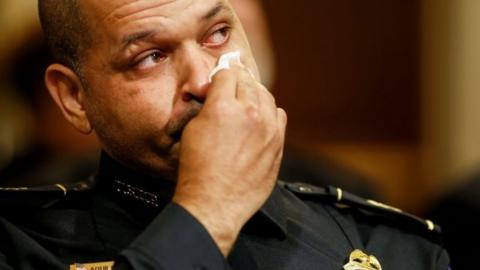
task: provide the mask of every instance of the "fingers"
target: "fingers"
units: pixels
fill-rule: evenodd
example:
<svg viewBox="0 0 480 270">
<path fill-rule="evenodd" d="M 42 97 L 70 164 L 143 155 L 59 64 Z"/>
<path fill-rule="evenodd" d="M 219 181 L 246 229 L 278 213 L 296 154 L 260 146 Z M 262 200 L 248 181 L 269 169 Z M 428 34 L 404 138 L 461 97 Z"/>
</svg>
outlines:
<svg viewBox="0 0 480 270">
<path fill-rule="evenodd" d="M 223 69 L 216 73 L 212 79 L 212 83 L 209 90 L 207 95 L 206 102 L 210 100 L 215 100 L 224 99 L 231 100 L 235 99 L 237 90 L 236 91 L 237 82 L 237 78 L 236 74 L 227 69 Z"/>
<path fill-rule="evenodd" d="M 250 109 L 253 109 L 259 113 L 265 122 L 269 123 L 270 126 L 275 126 L 277 115 L 277 109 L 274 97 L 272 95 L 267 88 L 257 81 L 248 69 L 240 63 L 234 63 L 232 66 L 233 72 L 237 73 L 237 100 L 242 103 Z"/>
<path fill-rule="evenodd" d="M 277 124 L 281 134 L 284 136 L 285 136 L 287 121 L 287 115 L 285 111 L 281 108 L 277 108 Z M 283 136 L 282 141 L 284 138 Z"/>
<path fill-rule="evenodd" d="M 213 77 L 212 85 L 207 96 L 207 101 L 211 100 L 228 99 L 232 101 L 235 100 L 242 104 L 250 109 L 254 109 L 263 119 L 272 128 L 276 126 L 284 133 L 286 124 L 286 114 L 284 110 L 277 108 L 274 97 L 263 85 L 256 81 L 256 80 L 244 65 L 239 62 L 231 63 L 231 68 L 227 70 L 222 70 Z"/>
<path fill-rule="evenodd" d="M 257 91 L 259 99 L 258 107 L 266 117 L 268 119 L 272 122 L 273 125 L 275 125 L 277 117 L 277 108 L 275 100 L 273 96 L 262 84 L 258 83 L 256 87 L 259 89 Z"/>
<path fill-rule="evenodd" d="M 233 63 L 232 68 L 233 72 L 237 73 L 237 89 L 236 96 L 239 101 L 246 104 L 257 106 L 259 105 L 259 97 L 257 81 L 255 79 L 241 63 Z"/>
<path fill-rule="evenodd" d="M 276 109 L 277 113 L 277 130 L 279 138 L 278 143 L 279 141 L 280 145 L 276 154 L 275 160 L 274 163 L 274 171 L 278 171 L 280 167 L 283 155 L 285 137 L 286 131 L 287 117 L 286 113 L 283 109 L 279 108 Z"/>
<path fill-rule="evenodd" d="M 224 69 L 216 73 L 212 79 L 212 84 L 206 99 L 221 99 L 226 98 L 230 99 L 234 98 L 243 103 L 257 106 L 259 102 L 258 91 L 258 83 L 256 80 L 244 65 L 239 62 L 232 62 L 230 65 L 230 69 Z"/>
</svg>

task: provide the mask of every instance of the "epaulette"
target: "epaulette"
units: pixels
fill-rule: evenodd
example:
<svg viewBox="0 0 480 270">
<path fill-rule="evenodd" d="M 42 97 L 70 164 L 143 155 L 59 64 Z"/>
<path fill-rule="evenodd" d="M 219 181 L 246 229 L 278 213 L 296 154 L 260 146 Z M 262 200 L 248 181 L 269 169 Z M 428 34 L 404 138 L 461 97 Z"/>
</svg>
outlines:
<svg viewBox="0 0 480 270">
<path fill-rule="evenodd" d="M 92 189 L 94 185 L 94 180 L 92 178 L 85 181 L 67 184 L 56 184 L 44 186 L 32 187 L 0 187 L 0 209 L 15 209 L 19 207 L 22 208 L 45 208 L 64 198 L 78 194 L 83 193 Z"/>
<path fill-rule="evenodd" d="M 433 223 L 432 221 L 420 218 L 412 214 L 406 212 L 398 208 L 373 200 L 363 198 L 345 191 L 340 188 L 329 186 L 324 188 L 305 183 L 288 183 L 280 181 L 279 184 L 298 196 L 303 199 L 312 200 L 319 200 L 328 201 L 338 206 L 345 206 L 352 207 L 375 214 L 391 217 L 415 227 L 424 232 L 432 232 L 438 235 L 441 234 L 441 227 Z"/>
</svg>

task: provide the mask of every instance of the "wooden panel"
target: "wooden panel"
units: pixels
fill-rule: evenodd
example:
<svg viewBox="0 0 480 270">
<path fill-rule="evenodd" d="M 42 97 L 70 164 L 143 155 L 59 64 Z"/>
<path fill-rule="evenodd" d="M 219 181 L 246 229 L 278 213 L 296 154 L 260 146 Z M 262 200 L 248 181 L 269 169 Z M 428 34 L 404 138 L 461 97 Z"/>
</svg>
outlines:
<svg viewBox="0 0 480 270">
<path fill-rule="evenodd" d="M 372 140 L 410 142 L 417 142 L 419 138 L 419 101 L 418 20 L 419 4 L 415 1 L 394 0 L 390 1 L 378 0 L 360 1 L 352 0 L 265 0 L 264 5 L 269 16 L 278 63 L 276 88 L 279 104 L 285 108 L 289 115 L 289 133 L 309 134 L 319 140 L 326 141 L 335 140 L 358 141 Z"/>
</svg>

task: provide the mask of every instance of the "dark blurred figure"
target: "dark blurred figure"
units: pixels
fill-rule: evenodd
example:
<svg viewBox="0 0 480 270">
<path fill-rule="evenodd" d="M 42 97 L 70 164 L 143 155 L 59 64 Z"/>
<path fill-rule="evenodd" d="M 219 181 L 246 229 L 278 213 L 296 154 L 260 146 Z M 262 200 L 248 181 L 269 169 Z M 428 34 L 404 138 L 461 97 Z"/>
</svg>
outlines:
<svg viewBox="0 0 480 270">
<path fill-rule="evenodd" d="M 31 115 L 32 119 L 31 123 L 20 123 L 24 125 L 30 125 L 28 129 L 30 134 L 25 134 L 29 139 L 24 142 L 23 149 L 14 152 L 11 160 L 7 161 L 0 173 L 0 186 L 17 186 L 22 185 L 33 186 L 82 180 L 89 176 L 95 169 L 98 156 L 97 144 L 93 136 L 81 136 L 63 119 L 44 88 L 43 72 L 50 61 L 50 57 L 47 47 L 42 41 L 42 37 L 38 35 L 33 35 L 20 47 L 11 49 L 6 70 L 6 80 L 15 93 L 25 104 L 24 110 Z"/>
<path fill-rule="evenodd" d="M 463 184 L 437 200 L 426 216 L 433 220 L 442 227 L 444 243 L 445 247 L 448 251 L 451 258 L 451 263 L 452 269 L 459 270 L 463 270 L 478 269 L 474 266 L 478 264 L 477 257 L 480 252 L 480 234 L 479 230 L 480 226 L 480 171 Z"/>
<path fill-rule="evenodd" d="M 378 196 L 373 187 L 369 186 L 368 181 L 361 176 L 336 163 L 329 160 L 318 155 L 310 154 L 297 150 L 287 142 L 282 163 L 279 174 L 279 179 L 289 182 L 304 182 L 313 184 L 319 186 L 329 186 L 327 185 L 337 186 L 366 198 L 373 198 L 377 200 Z"/>
</svg>

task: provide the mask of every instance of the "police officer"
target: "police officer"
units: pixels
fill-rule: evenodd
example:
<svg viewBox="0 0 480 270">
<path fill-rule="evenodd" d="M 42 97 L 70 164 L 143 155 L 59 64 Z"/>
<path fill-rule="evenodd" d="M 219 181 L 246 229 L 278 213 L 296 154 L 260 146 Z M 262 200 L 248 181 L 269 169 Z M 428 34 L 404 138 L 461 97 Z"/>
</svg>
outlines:
<svg viewBox="0 0 480 270">
<path fill-rule="evenodd" d="M 57 62 L 48 67 L 45 76 L 47 88 L 69 122 L 82 133 L 96 132 L 104 151 L 97 176 L 90 181 L 70 186 L 57 185 L 38 189 L 19 188 L 3 189 L 3 208 L 0 223 L 0 269 L 105 269 L 383 269 L 448 269 L 448 255 L 435 241 L 437 228 L 433 223 L 404 214 L 401 210 L 372 201 L 366 201 L 335 188 L 322 189 L 303 185 L 275 185 L 282 154 L 286 121 L 286 113 L 277 107 L 271 94 L 259 83 L 258 72 L 243 31 L 236 16 L 227 1 L 149 0 L 141 1 L 125 0 L 107 1 L 43 0 L 38 3 L 42 25 Z M 239 51 L 242 60 L 231 63 L 230 70 L 222 70 L 210 79 L 210 73 L 220 56 L 231 51 Z M 10 196 L 21 198 L 21 194 L 28 194 L 28 199 L 13 200 Z"/>
</svg>

